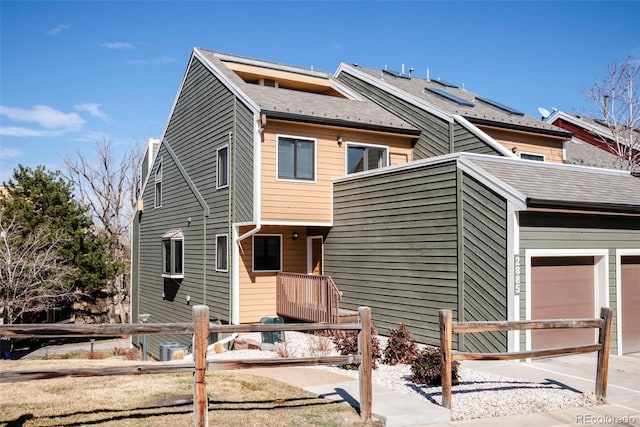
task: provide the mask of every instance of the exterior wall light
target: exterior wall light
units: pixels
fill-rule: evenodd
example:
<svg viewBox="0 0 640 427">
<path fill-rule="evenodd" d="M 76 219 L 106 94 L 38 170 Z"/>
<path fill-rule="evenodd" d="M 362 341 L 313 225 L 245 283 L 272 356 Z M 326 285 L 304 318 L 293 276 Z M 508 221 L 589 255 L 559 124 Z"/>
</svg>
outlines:
<svg viewBox="0 0 640 427">
<path fill-rule="evenodd" d="M 293 232 L 292 237 L 292 238 L 294 241 L 298 239 L 299 235 L 298 232 Z"/>
<path fill-rule="evenodd" d="M 342 136 L 338 136 L 337 139 L 337 143 L 338 147 L 341 147 L 343 143 L 343 138 Z"/>
</svg>

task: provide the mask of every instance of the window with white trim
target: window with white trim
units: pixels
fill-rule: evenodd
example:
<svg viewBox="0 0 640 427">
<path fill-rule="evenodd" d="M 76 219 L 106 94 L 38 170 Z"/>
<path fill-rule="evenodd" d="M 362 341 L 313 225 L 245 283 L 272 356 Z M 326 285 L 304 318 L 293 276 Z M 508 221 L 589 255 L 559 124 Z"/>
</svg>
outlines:
<svg viewBox="0 0 640 427">
<path fill-rule="evenodd" d="M 282 270 L 282 235 L 253 235 L 253 272 L 276 272 Z"/>
<path fill-rule="evenodd" d="M 184 276 L 183 268 L 184 262 L 184 238 L 182 232 L 178 230 L 173 230 L 162 236 L 162 277 L 171 278 L 183 278 Z"/>
<path fill-rule="evenodd" d="M 217 189 L 228 187 L 229 165 L 228 152 L 228 145 L 217 150 Z"/>
<path fill-rule="evenodd" d="M 388 147 L 382 146 L 355 144 L 347 143 L 347 174 L 371 170 L 387 166 L 388 164 Z"/>
<path fill-rule="evenodd" d="M 545 156 L 540 154 L 529 153 L 525 152 L 520 152 L 520 157 L 521 159 L 539 161 L 545 161 Z"/>
<path fill-rule="evenodd" d="M 155 175 L 155 208 L 162 207 L 162 177 L 163 171 L 162 160 L 161 160 L 156 170 Z"/>
<path fill-rule="evenodd" d="M 278 137 L 277 156 L 277 179 L 298 180 L 315 181 L 315 140 L 281 136 Z"/>
<path fill-rule="evenodd" d="M 222 235 L 216 235 L 216 271 L 224 272 L 228 271 L 228 237 L 227 233 Z"/>
</svg>

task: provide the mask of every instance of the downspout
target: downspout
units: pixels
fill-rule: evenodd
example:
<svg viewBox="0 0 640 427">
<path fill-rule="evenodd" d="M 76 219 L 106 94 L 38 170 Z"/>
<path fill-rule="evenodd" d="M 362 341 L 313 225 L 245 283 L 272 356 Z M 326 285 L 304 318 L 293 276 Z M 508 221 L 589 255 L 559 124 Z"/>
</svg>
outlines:
<svg viewBox="0 0 640 427">
<path fill-rule="evenodd" d="M 245 239 L 252 236 L 260 231 L 262 227 L 261 216 L 261 155 L 262 133 L 266 124 L 266 116 L 254 111 L 254 149 L 253 153 L 254 157 L 253 207 L 254 221 L 254 228 L 238 237 L 240 226 L 235 225 L 233 231 L 233 246 L 232 293 L 232 324 L 240 324 L 240 298 L 239 294 L 240 290 L 240 280 L 239 275 L 241 242 Z"/>
</svg>

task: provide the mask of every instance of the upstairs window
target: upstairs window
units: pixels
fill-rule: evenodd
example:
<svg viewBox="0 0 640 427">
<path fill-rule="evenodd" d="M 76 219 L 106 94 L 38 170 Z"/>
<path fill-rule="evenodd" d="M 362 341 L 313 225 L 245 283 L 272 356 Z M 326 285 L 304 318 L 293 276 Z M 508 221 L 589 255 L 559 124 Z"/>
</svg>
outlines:
<svg viewBox="0 0 640 427">
<path fill-rule="evenodd" d="M 282 270 L 281 259 L 282 261 L 281 247 L 282 235 L 255 235 L 253 238 L 253 272 L 276 272 Z"/>
<path fill-rule="evenodd" d="M 155 207 L 157 208 L 162 206 L 162 173 L 163 175 L 162 166 L 162 160 L 158 166 L 155 173 Z"/>
<path fill-rule="evenodd" d="M 520 153 L 520 157 L 521 159 L 539 161 L 545 162 L 545 156 L 543 155 L 530 153 L 522 152 Z"/>
<path fill-rule="evenodd" d="M 228 145 L 217 150 L 217 189 L 228 187 L 228 177 L 229 173 L 228 156 Z"/>
<path fill-rule="evenodd" d="M 216 271 L 220 271 L 224 272 L 228 271 L 228 234 L 222 235 L 216 235 Z"/>
<path fill-rule="evenodd" d="M 181 230 L 173 230 L 162 236 L 162 277 L 171 278 L 183 278 L 184 276 L 183 270 L 184 252 L 183 248 L 184 238 Z"/>
<path fill-rule="evenodd" d="M 347 144 L 347 174 L 350 174 L 375 169 L 387 166 L 388 162 L 388 147 L 379 146 L 352 144 Z"/>
<path fill-rule="evenodd" d="M 315 140 L 302 139 L 293 137 L 279 137 L 277 151 L 277 179 L 315 181 Z"/>
</svg>

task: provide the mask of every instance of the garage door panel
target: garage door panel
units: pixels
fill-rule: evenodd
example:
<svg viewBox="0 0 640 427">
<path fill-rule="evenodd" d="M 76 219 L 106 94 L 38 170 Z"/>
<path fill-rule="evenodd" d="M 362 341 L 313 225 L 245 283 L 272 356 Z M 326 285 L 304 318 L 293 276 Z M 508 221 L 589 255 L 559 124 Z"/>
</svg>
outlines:
<svg viewBox="0 0 640 427">
<path fill-rule="evenodd" d="M 595 274 L 593 257 L 546 257 L 532 259 L 531 278 L 532 287 L 531 306 L 531 316 L 533 320 L 554 319 L 594 318 L 595 310 L 594 283 Z M 562 329 L 558 330 L 532 330 L 532 349 L 538 349 L 571 346 L 596 343 L 595 333 L 593 329 Z"/>
<path fill-rule="evenodd" d="M 621 285 L 622 339 L 622 350 L 624 354 L 629 353 L 640 352 L 640 257 L 630 257 L 622 257 L 621 272 Z"/>
</svg>

